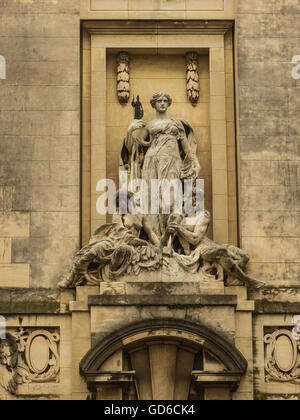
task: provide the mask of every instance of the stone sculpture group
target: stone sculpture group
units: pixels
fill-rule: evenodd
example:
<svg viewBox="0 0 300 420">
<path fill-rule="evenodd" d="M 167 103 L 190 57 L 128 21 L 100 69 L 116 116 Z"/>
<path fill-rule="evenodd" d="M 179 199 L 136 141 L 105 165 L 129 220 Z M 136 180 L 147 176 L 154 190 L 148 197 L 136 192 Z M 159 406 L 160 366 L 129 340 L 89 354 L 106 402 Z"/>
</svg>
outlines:
<svg viewBox="0 0 300 420">
<path fill-rule="evenodd" d="M 128 211 L 114 215 L 112 223 L 103 225 L 94 232 L 89 243 L 75 254 L 71 271 L 57 286 L 62 289 L 85 285 L 94 285 L 104 281 L 114 281 L 126 275 L 140 275 L 144 271 L 156 271 L 175 263 L 179 269 L 197 275 L 205 265 L 205 273 L 211 276 L 219 276 L 219 271 L 223 272 L 224 280 L 229 277 L 237 280 L 248 286 L 256 288 L 262 287 L 263 283 L 250 278 L 245 271 L 250 258 L 244 251 L 232 245 L 218 245 L 207 237 L 207 233 L 211 218 L 209 212 L 190 214 L 177 214 L 174 210 L 174 197 L 172 198 L 169 214 L 144 214 Z M 148 123 L 135 119 L 129 126 L 121 152 L 120 170 L 127 172 L 128 186 L 133 179 L 142 179 L 149 186 L 153 179 L 172 181 L 179 179 L 183 182 L 188 179 L 195 181 L 200 174 L 200 166 L 197 156 L 197 143 L 193 129 L 189 123 L 183 120 L 167 117 L 167 111 L 173 101 L 167 93 L 158 92 L 151 98 L 151 104 L 156 112 L 156 117 Z M 134 192 L 128 190 L 117 193 L 118 210 L 122 199 L 135 197 Z M 159 196 L 159 209 L 165 197 Z M 194 217 L 195 223 L 190 225 L 190 217 Z"/>
</svg>

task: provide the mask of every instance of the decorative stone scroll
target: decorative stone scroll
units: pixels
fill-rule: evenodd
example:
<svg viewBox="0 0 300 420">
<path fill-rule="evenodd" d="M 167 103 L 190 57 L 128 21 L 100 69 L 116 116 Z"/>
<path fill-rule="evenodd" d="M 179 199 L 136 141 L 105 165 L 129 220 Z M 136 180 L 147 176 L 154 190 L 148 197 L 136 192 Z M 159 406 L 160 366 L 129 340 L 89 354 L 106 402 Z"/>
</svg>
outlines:
<svg viewBox="0 0 300 420">
<path fill-rule="evenodd" d="M 300 384 L 300 364 L 299 360 L 300 354 L 300 338 L 297 338 L 298 334 L 294 327 L 293 331 L 286 329 L 279 329 L 272 333 L 264 336 L 264 343 L 266 344 L 265 355 L 265 370 L 266 374 L 265 378 L 266 382 L 278 382 L 285 383 Z"/>
<path fill-rule="evenodd" d="M 199 57 L 197 53 L 193 52 L 190 52 L 186 54 L 186 63 L 187 69 L 186 67 L 187 81 L 187 95 L 190 102 L 195 106 L 197 103 L 199 99 L 200 90 L 199 75 Z"/>
<path fill-rule="evenodd" d="M 127 103 L 130 97 L 130 84 L 129 61 L 129 56 L 128 52 L 120 52 L 117 57 L 117 92 L 118 98 L 120 103 L 123 104 Z"/>
<path fill-rule="evenodd" d="M 5 339 L 0 340 L 0 385 L 8 392 L 12 394 L 16 394 L 18 385 L 33 383 L 38 383 L 59 382 L 60 361 L 58 344 L 60 340 L 59 332 L 51 332 L 43 329 L 37 330 L 20 328 L 16 331 L 12 331 L 7 334 Z"/>
</svg>

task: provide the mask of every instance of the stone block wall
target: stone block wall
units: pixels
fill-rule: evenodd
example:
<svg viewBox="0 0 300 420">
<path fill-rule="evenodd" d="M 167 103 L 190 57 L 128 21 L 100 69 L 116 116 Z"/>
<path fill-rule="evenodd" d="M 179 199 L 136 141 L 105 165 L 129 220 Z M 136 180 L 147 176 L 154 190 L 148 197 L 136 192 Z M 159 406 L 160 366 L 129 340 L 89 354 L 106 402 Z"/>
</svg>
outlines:
<svg viewBox="0 0 300 420">
<path fill-rule="evenodd" d="M 80 74 L 80 35 L 79 0 L 36 0 L 32 1 L 18 0 L 1 0 L 0 33 L 0 54 L 6 58 L 6 80 L 1 80 L 0 112 L 0 287 L 54 287 L 79 244 L 80 160 L 80 92 L 79 88 Z"/>
<path fill-rule="evenodd" d="M 267 286 L 258 293 L 251 293 L 251 297 L 256 300 L 256 310 L 253 318 L 255 398 L 264 400 L 283 399 L 299 399 L 300 391 L 298 373 L 294 374 L 295 365 L 291 364 L 291 375 L 282 369 L 278 356 L 280 350 L 285 361 L 297 355 L 297 350 L 293 353 L 293 346 L 297 349 L 298 339 L 293 337 L 292 333 L 297 328 L 300 309 L 299 296 L 300 260 L 299 258 L 300 236 L 299 230 L 300 212 L 299 176 L 300 172 L 299 81 L 292 78 L 292 58 L 300 53 L 300 35 L 298 22 L 300 15 L 299 2 L 295 0 L 254 0 L 250 2 L 237 1 L 236 38 L 239 112 L 240 186 L 240 231 L 242 247 L 251 255 L 250 268 L 252 275 L 266 282 Z M 284 339 L 288 346 L 282 346 Z"/>
<path fill-rule="evenodd" d="M 235 0 L 116 0 L 112 1 L 106 0 L 81 0 L 81 17 L 84 19 L 111 19 L 126 20 L 130 19 L 134 20 L 147 19 L 159 20 L 157 19 L 167 20 L 176 19 L 174 20 L 217 19 L 233 19 L 235 10 Z"/>
<path fill-rule="evenodd" d="M 240 199 L 241 211 L 240 215 L 242 246 L 251 254 L 252 260 L 251 268 L 253 275 L 273 285 L 280 286 L 298 285 L 300 273 L 300 261 L 299 257 L 300 237 L 299 231 L 300 213 L 299 175 L 300 169 L 299 87 L 299 81 L 292 79 L 292 56 L 300 54 L 299 39 L 300 35 L 299 27 L 296 23 L 300 15 L 299 3 L 295 0 L 272 0 L 268 2 L 261 0 L 255 0 L 251 3 L 241 1 L 237 2 L 237 34 L 239 118 L 240 168 Z"/>
</svg>

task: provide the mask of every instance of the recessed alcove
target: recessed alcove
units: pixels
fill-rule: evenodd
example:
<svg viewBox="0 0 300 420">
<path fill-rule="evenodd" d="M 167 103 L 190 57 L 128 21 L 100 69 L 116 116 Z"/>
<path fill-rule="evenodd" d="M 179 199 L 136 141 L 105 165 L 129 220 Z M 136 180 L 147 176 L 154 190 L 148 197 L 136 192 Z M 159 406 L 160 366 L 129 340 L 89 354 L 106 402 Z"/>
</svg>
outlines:
<svg viewBox="0 0 300 420">
<path fill-rule="evenodd" d="M 93 230 L 102 224 L 111 221 L 111 217 L 97 214 L 96 203 L 101 193 L 96 191 L 97 182 L 101 179 L 108 178 L 114 180 L 117 186 L 121 146 L 129 124 L 133 119 L 131 100 L 123 106 L 118 101 L 116 89 L 116 55 L 122 51 L 127 51 L 130 58 L 130 86 L 131 96 L 140 95 L 145 110 L 144 121 L 150 121 L 153 117 L 154 113 L 149 102 L 154 92 L 162 90 L 170 94 L 173 99 L 173 104 L 169 111 L 170 117 L 186 119 L 194 128 L 197 140 L 199 160 L 202 168 L 200 176 L 205 182 L 205 207 L 212 213 L 212 221 L 209 234 L 216 242 L 238 244 L 237 225 L 236 151 L 235 136 L 234 85 L 232 27 L 231 22 L 190 22 L 186 23 L 166 22 L 132 22 L 125 25 L 117 22 L 85 22 L 82 34 L 82 72 L 83 76 L 82 105 L 82 243 L 87 243 Z M 198 103 L 194 106 L 189 102 L 186 92 L 186 67 L 185 56 L 188 51 L 196 51 L 199 57 L 200 95 Z"/>
</svg>

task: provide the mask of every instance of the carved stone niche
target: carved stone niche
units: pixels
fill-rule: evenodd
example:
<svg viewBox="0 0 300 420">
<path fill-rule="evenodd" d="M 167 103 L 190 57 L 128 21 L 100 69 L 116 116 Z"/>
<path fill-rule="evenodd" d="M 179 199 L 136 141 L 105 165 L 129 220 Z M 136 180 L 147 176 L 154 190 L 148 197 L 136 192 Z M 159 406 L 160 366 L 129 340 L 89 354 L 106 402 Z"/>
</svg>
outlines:
<svg viewBox="0 0 300 420">
<path fill-rule="evenodd" d="M 81 374 L 85 377 L 90 391 L 94 393 L 96 399 L 101 400 L 115 399 L 128 400 L 204 400 L 206 389 L 225 389 L 230 400 L 230 393 L 237 390 L 241 379 L 247 368 L 247 362 L 235 347 L 217 334 L 204 327 L 183 320 L 152 320 L 135 324 L 99 341 L 88 353 L 80 364 Z"/>
<path fill-rule="evenodd" d="M 0 389 L 6 391 L 7 393 L 17 395 L 18 385 L 34 383 L 40 383 L 59 382 L 60 363 L 59 348 L 59 343 L 60 339 L 59 330 L 55 328 L 47 329 L 19 328 L 17 330 L 7 329 L 5 338 L 0 339 Z"/>
<path fill-rule="evenodd" d="M 283 383 L 300 384 L 300 326 L 288 328 L 281 328 L 280 327 L 274 328 L 265 328 L 265 334 L 264 338 L 265 348 L 265 381 L 268 383 L 275 382 Z"/>
</svg>

